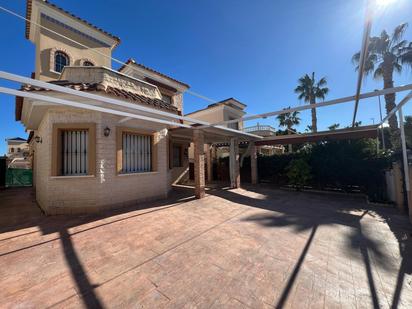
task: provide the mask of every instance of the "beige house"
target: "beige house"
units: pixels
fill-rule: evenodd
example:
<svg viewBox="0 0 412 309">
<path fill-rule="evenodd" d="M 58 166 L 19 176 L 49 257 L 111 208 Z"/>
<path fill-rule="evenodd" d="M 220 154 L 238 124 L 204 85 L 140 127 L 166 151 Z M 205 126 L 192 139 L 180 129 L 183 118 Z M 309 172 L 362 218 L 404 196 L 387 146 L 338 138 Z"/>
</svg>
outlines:
<svg viewBox="0 0 412 309">
<path fill-rule="evenodd" d="M 10 168 L 17 168 L 30 169 L 31 165 L 29 153 L 29 145 L 26 139 L 18 137 L 13 137 L 15 138 L 10 138 L 6 139 L 7 147 L 7 155 L 6 153 L 7 161 L 7 166 Z"/>
<path fill-rule="evenodd" d="M 111 68 L 111 53 L 120 42 L 119 38 L 100 29 L 46 1 L 38 0 L 28 0 L 27 5 L 27 19 L 35 23 L 26 22 L 26 38 L 34 43 L 36 58 L 34 79 L 47 82 L 48 87 L 24 84 L 22 95 L 16 97 L 16 119 L 22 122 L 27 131 L 31 132 L 30 149 L 33 156 L 33 183 L 38 204 L 48 214 L 93 212 L 103 209 L 133 204 L 137 202 L 166 197 L 171 189 L 171 184 L 188 177 L 189 155 L 188 149 L 190 142 L 195 141 L 196 196 L 200 198 L 204 195 L 203 145 L 215 141 L 233 141 L 233 179 L 239 180 L 235 168 L 237 159 L 236 150 L 238 140 L 245 138 L 245 134 L 210 128 L 195 130 L 178 118 L 183 114 L 183 93 L 189 88 L 187 84 L 130 60 L 117 71 Z M 232 99 L 213 108 L 228 110 L 228 117 L 243 115 L 241 103 Z"/>
</svg>

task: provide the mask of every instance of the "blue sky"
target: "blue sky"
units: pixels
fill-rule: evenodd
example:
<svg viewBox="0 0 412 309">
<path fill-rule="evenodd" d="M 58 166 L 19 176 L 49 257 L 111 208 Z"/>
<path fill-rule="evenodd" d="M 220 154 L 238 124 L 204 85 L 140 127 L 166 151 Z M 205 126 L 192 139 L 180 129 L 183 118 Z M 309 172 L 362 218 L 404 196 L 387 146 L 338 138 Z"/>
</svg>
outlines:
<svg viewBox="0 0 412 309">
<path fill-rule="evenodd" d="M 247 104 L 247 113 L 252 114 L 281 109 L 288 106 L 300 105 L 293 91 L 298 78 L 304 74 L 315 71 L 318 76 L 327 76 L 330 92 L 327 98 L 331 99 L 354 94 L 357 75 L 351 62 L 351 56 L 360 48 L 364 15 L 364 1 L 354 0 L 262 0 L 258 1 L 232 0 L 121 1 L 109 0 L 70 1 L 55 0 L 51 2 L 122 38 L 122 44 L 114 51 L 113 56 L 124 61 L 131 57 L 144 64 L 174 77 L 191 85 L 191 90 L 217 100 L 234 97 Z M 0 41 L 8 43 L 1 46 L 0 69 L 28 76 L 34 69 L 34 45 L 24 38 L 24 22 L 0 11 Z M 388 8 L 375 17 L 372 33 L 377 35 L 384 28 L 391 32 L 396 25 L 402 22 L 408 22 L 412 25 L 412 0 L 397 0 Z M 22 125 L 14 121 L 14 98 L 0 94 L 1 107 L 0 120 L 0 154 L 5 152 L 5 137 L 26 136 Z M 353 111 L 353 103 L 318 109 L 318 128 L 323 129 L 335 122 L 345 126 L 350 124 Z M 366 124 L 379 117 L 376 99 L 361 101 L 357 118 Z M 185 113 L 205 107 L 209 102 L 185 94 Z M 0 0 L 0 5 L 25 15 L 25 0 L 11 1 Z M 402 76 L 395 76 L 395 84 L 399 85 L 412 82 L 412 73 L 407 69 Z M 367 77 L 362 90 L 367 91 L 382 87 L 381 83 Z M 310 111 L 301 112 L 302 123 L 298 128 L 303 131 L 310 120 Z M 276 118 L 269 118 L 259 122 L 277 126 Z M 412 42 L 412 29 L 408 29 L 405 38 Z M 405 114 L 412 114 L 412 104 L 408 105 Z M 17 87 L 18 85 L 0 81 L 1 85 Z"/>
</svg>

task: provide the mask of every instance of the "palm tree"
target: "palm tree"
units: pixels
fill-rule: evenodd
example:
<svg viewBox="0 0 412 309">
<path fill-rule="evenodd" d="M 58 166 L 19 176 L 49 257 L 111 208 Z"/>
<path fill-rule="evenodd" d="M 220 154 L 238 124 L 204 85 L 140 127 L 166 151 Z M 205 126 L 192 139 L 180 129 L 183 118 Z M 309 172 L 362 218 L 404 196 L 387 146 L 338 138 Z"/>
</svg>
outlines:
<svg viewBox="0 0 412 309">
<path fill-rule="evenodd" d="M 298 125 L 300 123 L 299 112 L 297 111 L 293 111 L 295 112 L 281 114 L 277 116 L 277 118 L 281 127 L 286 127 L 288 134 L 288 135 L 292 134 L 294 125 Z M 291 153 L 292 151 L 292 146 L 293 145 L 289 144 L 288 152 Z M 284 110 L 289 109 L 290 109 L 290 107 L 289 107 Z"/>
<path fill-rule="evenodd" d="M 324 100 L 325 96 L 328 94 L 329 90 L 326 86 L 327 82 L 325 77 L 321 78 L 320 80 L 316 82 L 315 77 L 314 71 L 311 76 L 311 77 L 307 74 L 306 74 L 298 80 L 299 85 L 294 89 L 295 93 L 299 94 L 298 98 L 310 104 L 316 104 L 316 99 L 318 98 Z M 317 132 L 317 121 L 316 108 L 311 108 L 312 119 L 312 123 L 311 127 L 313 132 Z"/>
<path fill-rule="evenodd" d="M 393 33 L 391 36 L 384 30 L 381 32 L 380 36 L 370 37 L 370 41 L 365 66 L 365 75 L 373 74 L 374 79 L 383 79 L 384 89 L 391 88 L 394 86 L 393 77 L 393 72 L 401 73 L 402 69 L 406 66 L 412 67 L 412 43 L 402 39 L 408 24 L 404 23 L 395 28 Z M 389 119 L 389 125 L 391 130 L 392 144 L 400 146 L 398 124 L 396 114 Z M 387 114 L 396 106 L 395 101 L 396 97 L 395 93 L 385 95 L 386 108 Z M 359 69 L 360 52 L 357 52 L 352 58 L 353 63 L 357 65 L 356 69 Z"/>
</svg>

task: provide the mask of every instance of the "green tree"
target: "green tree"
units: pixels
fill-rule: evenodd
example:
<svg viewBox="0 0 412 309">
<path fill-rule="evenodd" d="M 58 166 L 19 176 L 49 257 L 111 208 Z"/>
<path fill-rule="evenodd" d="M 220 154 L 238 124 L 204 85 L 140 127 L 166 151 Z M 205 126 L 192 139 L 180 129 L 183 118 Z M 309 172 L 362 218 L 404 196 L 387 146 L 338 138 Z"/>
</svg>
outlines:
<svg viewBox="0 0 412 309">
<path fill-rule="evenodd" d="M 383 83 L 384 89 L 391 88 L 394 86 L 393 77 L 393 72 L 401 73 L 402 69 L 406 66 L 412 67 L 412 43 L 402 39 L 408 24 L 404 23 L 395 28 L 391 36 L 384 29 L 379 36 L 370 37 L 370 41 L 365 64 L 365 75 L 373 74 L 374 79 L 383 79 Z M 398 123 L 396 116 L 396 114 L 389 119 L 389 124 L 391 131 L 391 136 L 392 144 L 396 147 L 400 146 Z M 395 103 L 396 97 L 395 93 L 385 94 L 386 109 L 387 113 L 394 109 L 396 105 Z M 353 63 L 357 64 L 356 70 L 359 68 L 360 52 L 357 52 L 352 58 Z"/>
<path fill-rule="evenodd" d="M 412 147 L 412 116 L 405 116 L 404 128 L 405 132 L 405 137 L 408 148 L 411 149 Z"/>
<path fill-rule="evenodd" d="M 328 127 L 329 130 L 332 131 L 338 129 L 340 125 L 339 123 L 335 123 Z"/>
<path fill-rule="evenodd" d="M 294 126 L 299 124 L 301 119 L 299 117 L 299 112 L 297 111 L 293 111 L 295 112 L 291 112 L 278 115 L 277 118 L 279 122 L 279 126 L 284 127 L 287 129 L 289 135 L 293 133 L 294 132 L 293 127 Z M 292 146 L 293 145 L 289 144 L 288 152 L 292 153 Z M 290 107 L 289 107 L 284 110 L 289 109 L 290 109 Z"/>
<path fill-rule="evenodd" d="M 324 100 L 325 96 L 329 93 L 329 88 L 325 87 L 327 83 L 326 77 L 322 77 L 319 81 L 316 81 L 315 76 L 315 72 L 310 76 L 306 74 L 298 80 L 298 86 L 294 90 L 298 95 L 299 100 L 303 100 L 308 103 L 312 105 L 312 104 L 316 104 L 316 99 L 320 99 Z M 313 132 L 317 132 L 317 121 L 316 108 L 311 108 L 312 123 L 311 127 Z"/>
</svg>

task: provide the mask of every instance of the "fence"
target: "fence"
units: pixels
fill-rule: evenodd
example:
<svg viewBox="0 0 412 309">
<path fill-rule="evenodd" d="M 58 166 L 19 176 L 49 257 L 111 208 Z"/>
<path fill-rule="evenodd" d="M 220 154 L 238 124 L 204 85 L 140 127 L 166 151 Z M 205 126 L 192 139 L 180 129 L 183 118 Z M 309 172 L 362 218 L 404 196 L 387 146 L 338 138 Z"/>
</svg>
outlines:
<svg viewBox="0 0 412 309">
<path fill-rule="evenodd" d="M 33 181 L 33 175 L 32 170 L 28 169 L 27 169 L 8 168 L 6 172 L 6 187 L 13 187 L 28 186 L 32 186 Z"/>
</svg>

